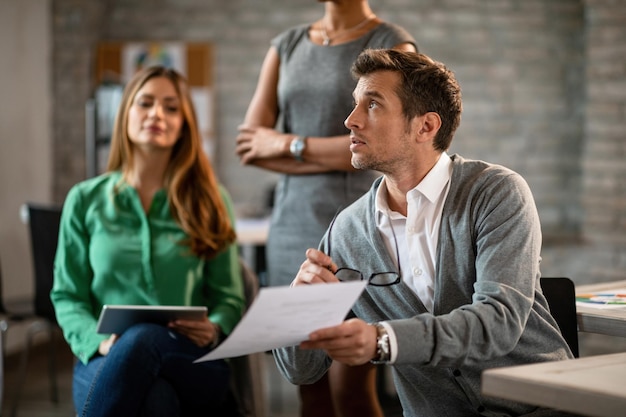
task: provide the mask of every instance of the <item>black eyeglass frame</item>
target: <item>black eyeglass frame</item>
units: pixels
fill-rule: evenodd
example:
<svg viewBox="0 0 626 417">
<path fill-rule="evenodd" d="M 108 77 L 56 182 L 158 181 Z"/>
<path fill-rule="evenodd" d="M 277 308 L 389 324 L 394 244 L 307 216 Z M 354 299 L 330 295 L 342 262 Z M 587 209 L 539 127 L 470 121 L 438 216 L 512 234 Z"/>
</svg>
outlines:
<svg viewBox="0 0 626 417">
<path fill-rule="evenodd" d="M 380 272 L 371 274 L 368 280 L 368 285 L 381 287 L 394 285 L 401 282 L 401 268 L 399 251 L 397 239 L 394 229 L 391 227 L 392 234 L 394 239 L 396 255 L 397 255 L 397 261 L 398 271 Z M 329 225 L 326 236 L 327 253 L 332 259 L 331 248 L 331 233 L 332 229 L 340 210 L 335 215 Z M 350 273 L 357 273 L 361 280 L 365 280 L 362 272 L 352 268 L 342 267 L 337 269 L 334 273 L 340 281 L 344 282 L 349 281 L 354 281 L 354 279 L 348 280 L 342 280 L 340 277 L 340 271 L 350 271 Z M 378 282 L 374 279 L 378 276 L 395 276 L 395 278 L 391 281 Z"/>
</svg>

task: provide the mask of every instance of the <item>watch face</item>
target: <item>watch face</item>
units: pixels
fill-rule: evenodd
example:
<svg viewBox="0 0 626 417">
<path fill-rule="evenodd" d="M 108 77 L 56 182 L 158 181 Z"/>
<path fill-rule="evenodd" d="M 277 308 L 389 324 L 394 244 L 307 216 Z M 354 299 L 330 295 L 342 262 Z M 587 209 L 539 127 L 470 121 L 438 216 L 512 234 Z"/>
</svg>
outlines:
<svg viewBox="0 0 626 417">
<path fill-rule="evenodd" d="M 290 145 L 290 151 L 293 156 L 297 159 L 300 160 L 305 147 L 305 143 L 303 138 L 299 137 L 295 137 L 297 138 L 293 139 Z"/>
</svg>

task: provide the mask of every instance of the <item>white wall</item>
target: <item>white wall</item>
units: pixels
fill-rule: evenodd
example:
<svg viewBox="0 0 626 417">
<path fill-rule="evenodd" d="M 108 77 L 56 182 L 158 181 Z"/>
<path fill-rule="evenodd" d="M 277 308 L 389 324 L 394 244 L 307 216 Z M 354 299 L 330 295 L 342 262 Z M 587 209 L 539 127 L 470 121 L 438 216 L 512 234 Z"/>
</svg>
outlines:
<svg viewBox="0 0 626 417">
<path fill-rule="evenodd" d="M 26 227 L 19 219 L 19 208 L 25 201 L 50 202 L 52 193 L 51 98 L 51 0 L 0 0 L 0 258 L 2 271 L 4 300 L 32 294 L 32 272 L 29 241 Z M 8 339 L 10 352 L 17 342 L 22 342 L 22 337 L 10 333 Z"/>
</svg>

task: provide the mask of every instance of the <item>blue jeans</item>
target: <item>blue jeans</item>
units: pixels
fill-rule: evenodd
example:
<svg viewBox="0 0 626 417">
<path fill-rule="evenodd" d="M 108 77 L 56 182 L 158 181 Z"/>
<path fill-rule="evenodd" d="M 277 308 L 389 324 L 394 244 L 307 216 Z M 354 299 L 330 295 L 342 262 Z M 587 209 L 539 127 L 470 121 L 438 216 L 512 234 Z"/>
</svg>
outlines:
<svg viewBox="0 0 626 417">
<path fill-rule="evenodd" d="M 230 370 L 228 364 L 223 360 L 196 363 L 192 362 L 207 353 L 210 349 L 197 347 L 187 338 L 163 326 L 152 324 L 138 324 L 126 330 L 112 347 L 108 355 L 95 357 L 86 365 L 79 361 L 75 364 L 73 380 L 73 401 L 79 416 L 87 417 L 104 416 L 177 416 L 210 415 L 212 411 L 220 408 L 229 389 Z"/>
</svg>

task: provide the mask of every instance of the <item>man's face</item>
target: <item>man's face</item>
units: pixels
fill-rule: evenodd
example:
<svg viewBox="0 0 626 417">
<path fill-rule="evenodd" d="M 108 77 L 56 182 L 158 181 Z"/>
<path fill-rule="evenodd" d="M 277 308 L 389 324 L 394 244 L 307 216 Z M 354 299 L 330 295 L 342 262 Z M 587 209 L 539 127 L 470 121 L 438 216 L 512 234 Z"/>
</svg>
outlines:
<svg viewBox="0 0 626 417">
<path fill-rule="evenodd" d="M 352 159 L 352 165 L 359 169 L 372 169 L 388 174 L 392 173 L 401 168 L 406 160 L 411 157 L 411 126 L 402 113 L 402 104 L 396 93 L 396 88 L 401 80 L 399 74 L 391 71 L 379 71 L 360 78 L 353 93 L 355 107 L 343 124 L 350 130 Z"/>
</svg>

